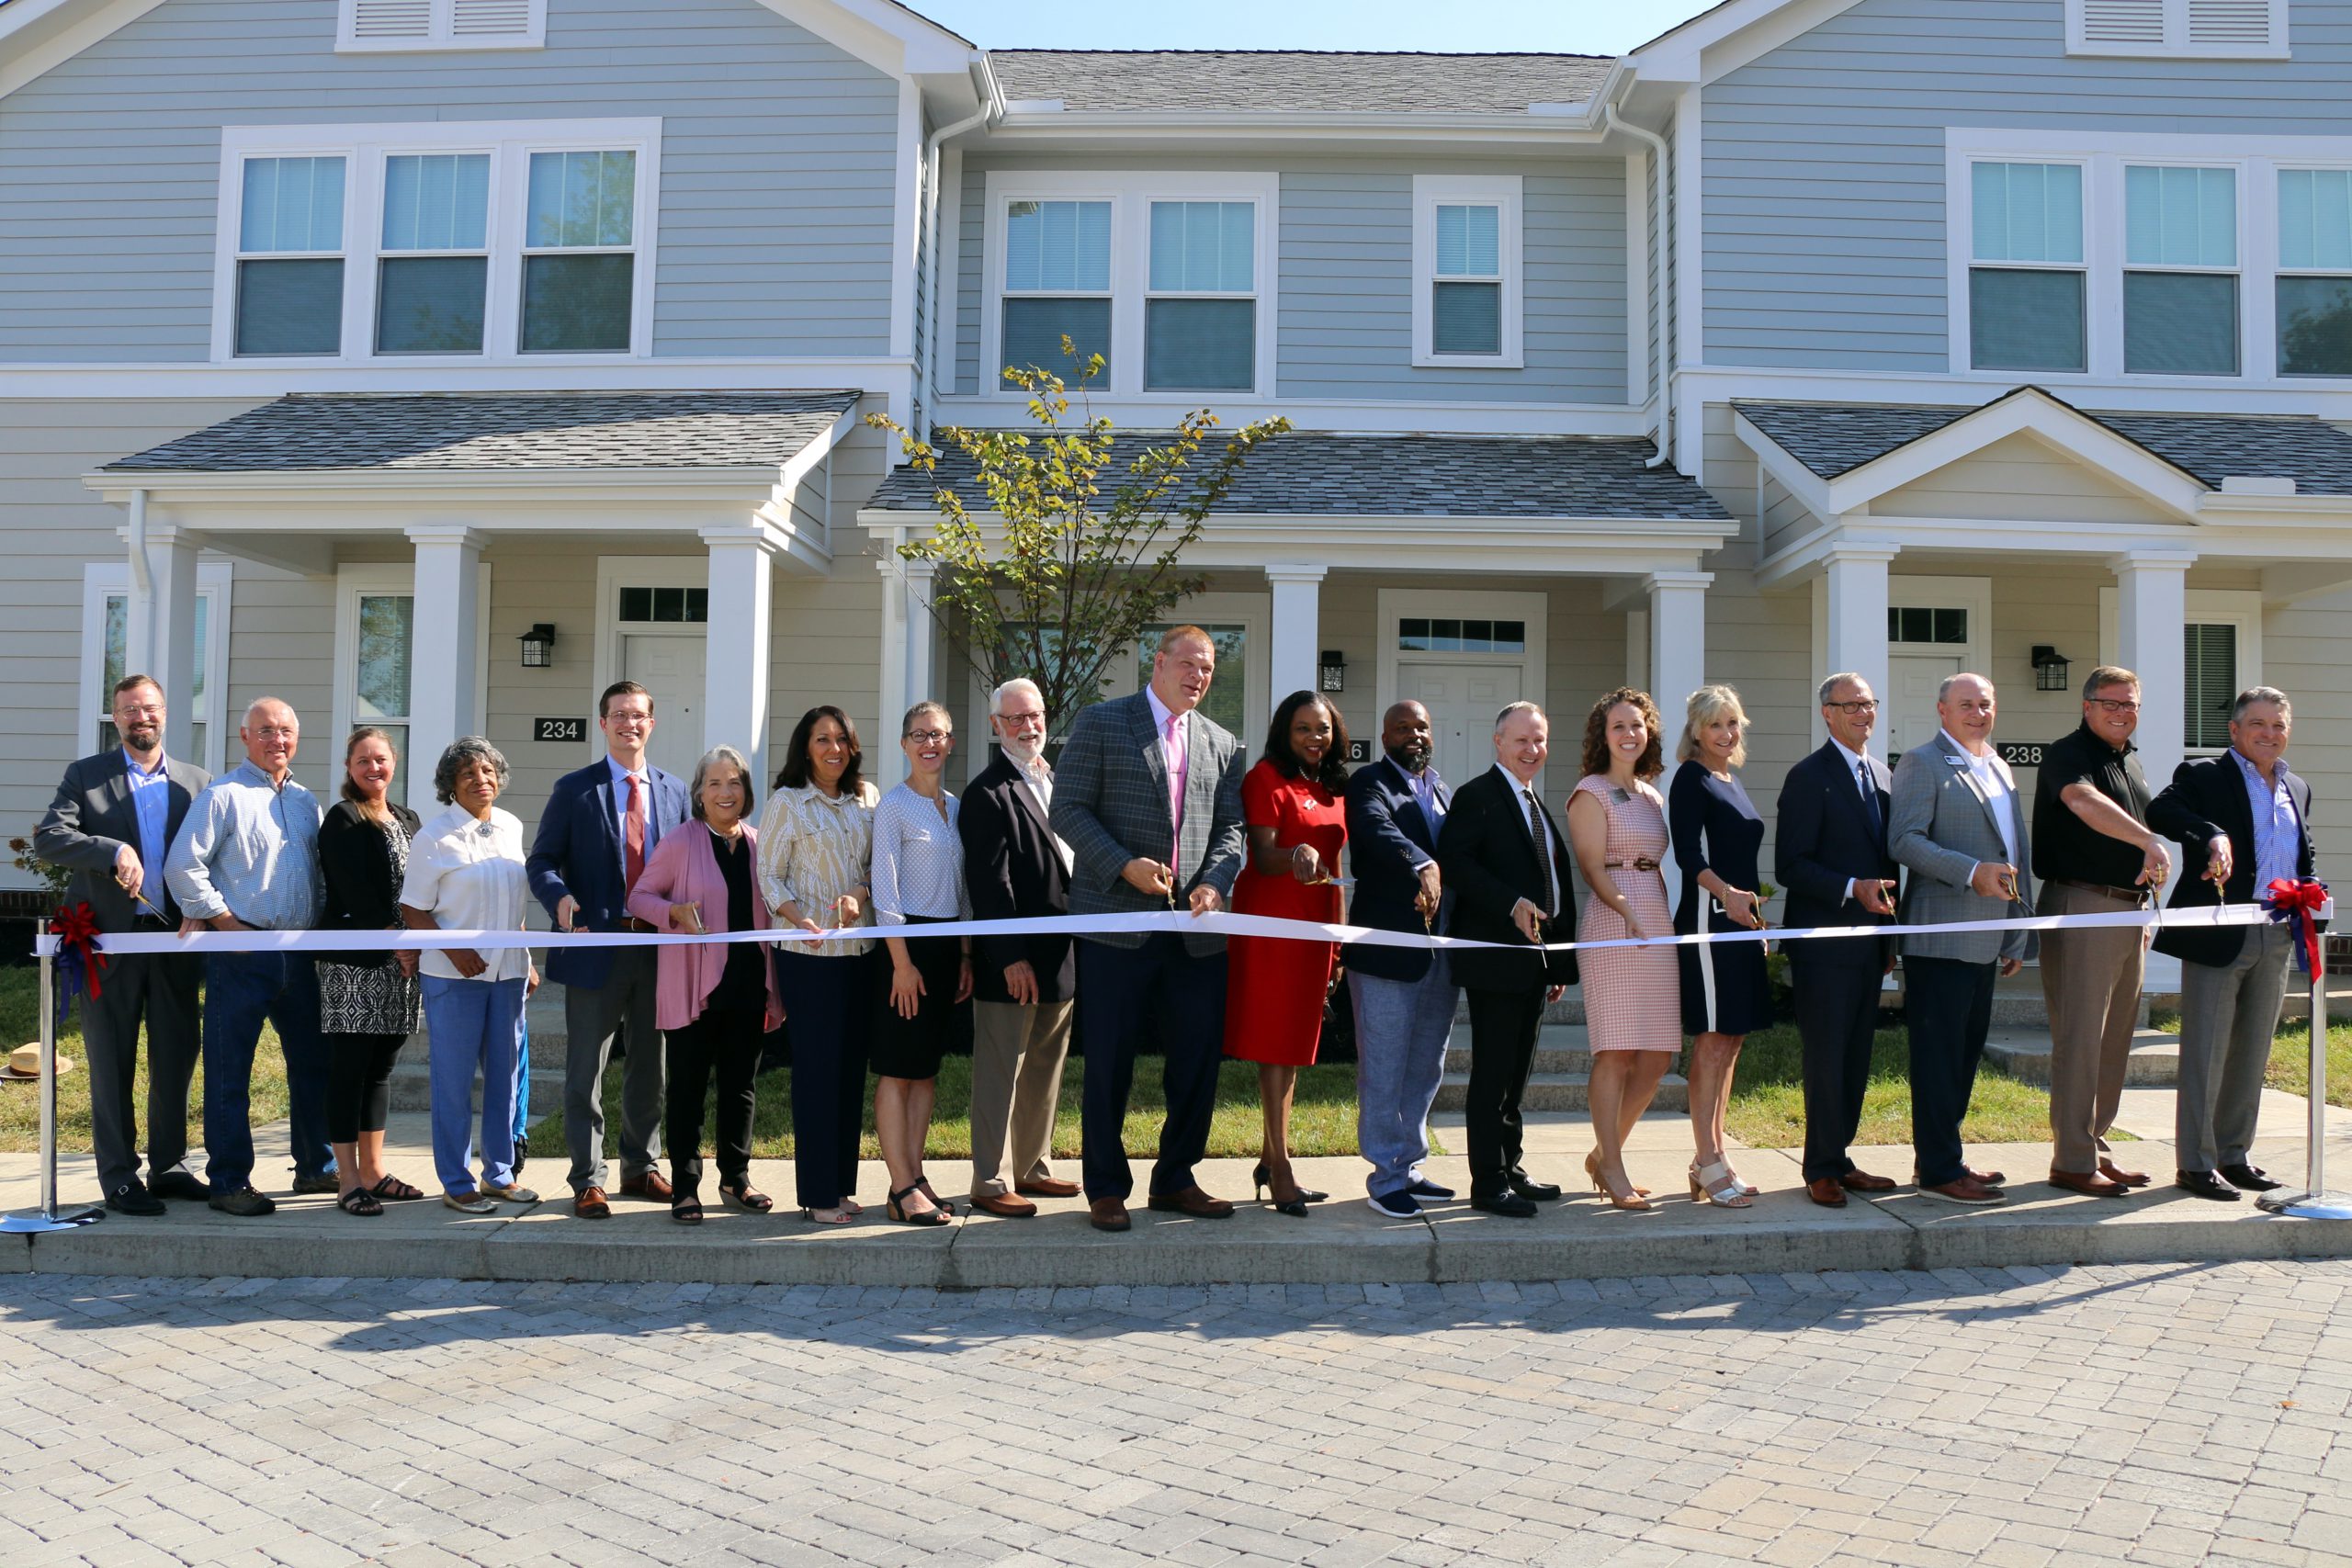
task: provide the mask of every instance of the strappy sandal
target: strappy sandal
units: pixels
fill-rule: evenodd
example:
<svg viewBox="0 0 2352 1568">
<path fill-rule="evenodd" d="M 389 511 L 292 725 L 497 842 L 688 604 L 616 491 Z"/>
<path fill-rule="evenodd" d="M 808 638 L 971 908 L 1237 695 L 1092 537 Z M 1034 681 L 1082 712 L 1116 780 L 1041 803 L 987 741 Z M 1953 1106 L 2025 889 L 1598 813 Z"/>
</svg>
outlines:
<svg viewBox="0 0 2352 1568">
<path fill-rule="evenodd" d="M 695 1225 L 701 1224 L 704 1217 L 703 1205 L 695 1199 L 688 1199 L 673 1203 L 670 1213 L 673 1221 L 681 1224 Z"/>
<path fill-rule="evenodd" d="M 337 1201 L 337 1206 L 346 1213 L 357 1216 L 371 1217 L 383 1213 L 383 1206 L 372 1191 L 365 1188 L 356 1188 L 341 1194 Z"/>
<path fill-rule="evenodd" d="M 916 1225 L 943 1225 L 951 1223 L 950 1215 L 937 1208 L 921 1212 L 909 1212 L 904 1205 L 904 1200 L 921 1190 L 921 1182 L 888 1194 L 887 1213 L 891 1221 Z"/>
<path fill-rule="evenodd" d="M 378 1199 L 385 1201 L 405 1201 L 421 1200 L 427 1195 L 420 1189 L 389 1174 L 367 1190 Z"/>
<path fill-rule="evenodd" d="M 940 1197 L 933 1188 L 926 1176 L 919 1178 L 917 1186 L 922 1193 L 941 1213 L 952 1218 L 956 1213 L 953 1203 Z"/>
<path fill-rule="evenodd" d="M 1690 1173 L 1690 1196 L 1694 1201 L 1737 1209 L 1753 1207 L 1752 1198 L 1726 1162 L 1721 1160 L 1702 1167 L 1693 1161 Z"/>
<path fill-rule="evenodd" d="M 822 1211 L 810 1207 L 803 1207 L 798 1212 L 800 1218 L 810 1223 L 824 1225 L 838 1225 L 850 1224 L 856 1216 L 845 1208 L 837 1208 L 828 1211 Z"/>
<path fill-rule="evenodd" d="M 770 1213 L 774 1206 L 772 1199 L 752 1188 L 747 1179 L 731 1183 L 722 1183 L 719 1190 L 726 1200 L 748 1212 L 759 1213 Z"/>
</svg>

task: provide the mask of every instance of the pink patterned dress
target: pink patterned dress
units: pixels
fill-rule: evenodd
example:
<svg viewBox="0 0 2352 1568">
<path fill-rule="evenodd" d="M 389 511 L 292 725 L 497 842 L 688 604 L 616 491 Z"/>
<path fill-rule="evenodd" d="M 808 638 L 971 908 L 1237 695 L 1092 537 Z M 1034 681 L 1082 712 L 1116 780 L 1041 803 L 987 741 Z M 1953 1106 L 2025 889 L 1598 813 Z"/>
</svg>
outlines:
<svg viewBox="0 0 2352 1568">
<path fill-rule="evenodd" d="M 1584 951 L 1578 953 L 1582 997 L 1592 1051 L 1639 1050 L 1679 1052 L 1682 1046 L 1679 967 L 1673 946 Z M 1610 875 L 1635 912 L 1646 936 L 1671 935 L 1673 929 L 1662 872 L 1638 869 L 1636 862 L 1661 863 L 1669 843 L 1663 797 L 1645 781 L 1623 793 L 1604 776 L 1589 775 L 1579 780 L 1575 791 L 1593 794 L 1609 814 L 1604 860 Z M 1623 917 L 1598 897 L 1589 895 L 1577 927 L 1577 941 L 1609 941 L 1632 935 Z"/>
</svg>

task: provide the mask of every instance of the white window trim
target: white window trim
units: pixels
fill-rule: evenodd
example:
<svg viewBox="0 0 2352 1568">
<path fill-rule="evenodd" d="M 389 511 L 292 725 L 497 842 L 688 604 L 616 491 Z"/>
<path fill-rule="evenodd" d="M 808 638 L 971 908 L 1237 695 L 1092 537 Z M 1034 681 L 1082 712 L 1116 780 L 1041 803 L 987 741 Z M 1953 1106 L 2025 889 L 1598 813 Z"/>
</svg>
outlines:
<svg viewBox="0 0 2352 1568">
<path fill-rule="evenodd" d="M 2010 386 L 2024 378 L 2049 385 L 2104 382 L 2184 389 L 2241 388 L 2300 391 L 2352 387 L 2352 376 L 2278 375 L 2275 280 L 2278 276 L 2278 175 L 2282 168 L 2352 167 L 2352 137 L 2220 137 L 2165 133 L 2080 133 L 1949 127 L 1946 133 L 1948 363 L 1952 376 Z M 2125 271 L 2125 166 L 2230 167 L 2237 172 L 2240 372 L 2237 376 L 2126 373 L 2123 367 L 2122 277 Z M 2086 371 L 1975 369 L 1972 365 L 1969 273 L 1973 265 L 1972 164 L 1980 162 L 2075 163 L 2084 167 Z M 2200 269 L 2133 267 L 2129 270 L 2166 271 Z"/>
<path fill-rule="evenodd" d="M 1107 374 L 1093 389 L 1102 396 L 1133 402 L 1192 409 L 1213 398 L 1222 406 L 1272 403 L 1275 390 L 1278 285 L 1279 175 L 1272 173 L 1108 171 L 1100 173 L 990 171 L 986 175 L 979 394 L 984 399 L 1022 402 L 1028 395 L 1001 382 L 1003 284 L 1008 204 L 1017 200 L 1101 200 L 1112 203 L 1112 340 Z M 1144 387 L 1145 321 L 1149 278 L 1149 208 L 1154 201 L 1251 202 L 1256 206 L 1254 263 L 1257 301 L 1253 386 L 1250 391 L 1148 391 Z M 1203 298 L 1240 298 L 1237 295 L 1199 295 Z"/>
<path fill-rule="evenodd" d="M 1521 176 L 1416 175 L 1413 179 L 1412 320 L 1412 362 L 1413 366 L 1516 370 L 1524 368 L 1523 277 L 1523 183 Z M 1498 245 L 1501 270 L 1501 353 L 1498 355 L 1439 354 L 1433 348 L 1433 288 L 1436 281 L 1436 209 L 1441 205 L 1492 203 L 1499 208 Z"/>
<path fill-rule="evenodd" d="M 356 0 L 338 0 L 335 51 L 339 53 L 476 51 L 539 49 L 545 46 L 547 0 L 528 0 L 527 30 L 519 34 L 458 35 L 453 31 L 454 0 L 431 0 L 431 29 L 426 37 L 394 37 L 359 38 L 356 31 Z"/>
<path fill-rule="evenodd" d="M 333 661 L 332 729 L 326 743 L 331 750 L 330 780 L 339 789 L 343 741 L 358 721 L 355 717 L 359 602 L 364 595 L 415 594 L 413 565 L 381 563 L 341 566 L 336 574 Z M 478 733 L 487 731 L 492 568 L 486 560 L 477 566 L 477 596 L 474 702 Z M 432 815 L 432 772 L 438 759 L 420 759 L 404 753 L 398 761 L 406 800 L 423 816 Z M 412 637 L 426 635 L 425 618 L 421 615 L 412 618 Z M 399 722 L 414 729 L 413 711 Z"/>
<path fill-rule="evenodd" d="M 2065 0 L 2065 52 L 2071 57 L 2108 58 L 2261 59 L 2290 59 L 2290 0 L 2269 0 L 2269 26 L 2267 42 L 2253 45 L 2191 44 L 2188 39 L 2188 0 L 2165 0 L 2165 41 L 2151 43 L 2093 41 L 2085 37 L 2085 0 Z"/>
<path fill-rule="evenodd" d="M 96 718 L 105 704 L 105 603 L 110 597 L 132 595 L 128 562 L 89 562 L 85 567 L 79 680 L 76 688 L 74 743 L 77 756 L 96 750 Z M 213 711 L 204 720 L 208 728 L 202 756 L 188 759 L 213 774 L 222 772 L 226 734 L 234 727 L 223 722 L 229 682 L 229 629 L 233 593 L 233 568 L 228 561 L 198 562 L 197 597 L 209 601 L 204 669 L 206 691 Z"/>
<path fill-rule="evenodd" d="M 2259 590 L 2185 590 L 2184 618 L 2187 625 L 2230 625 L 2236 632 L 2236 686 L 2240 692 L 2263 682 L 2263 597 Z M 2114 665 L 2119 661 L 2120 610 L 2117 587 L 2104 584 L 2098 590 L 2100 664 Z M 2185 748 L 2184 755 L 2191 757 L 2217 756 L 2227 748 Z"/>
<path fill-rule="evenodd" d="M 708 589 L 711 585 L 710 557 L 705 556 L 600 556 L 597 560 L 595 622 L 593 649 L 594 687 L 586 737 L 589 761 L 605 754 L 604 737 L 594 725 L 594 696 L 622 678 L 625 637 L 633 631 L 684 636 L 699 631 L 708 639 L 708 623 L 624 623 L 619 615 L 621 590 L 625 587 Z"/>
<path fill-rule="evenodd" d="M 651 352 L 662 120 L 654 118 L 322 126 L 224 127 L 219 185 L 211 356 L 216 365 L 255 362 L 234 353 L 237 257 L 242 228 L 243 165 L 247 157 L 340 156 L 345 158 L 345 269 L 341 350 L 334 355 L 269 355 L 267 362 L 310 367 L 434 367 L 607 365 L 646 358 Z M 524 353 L 519 349 L 529 156 L 535 152 L 629 150 L 637 154 L 630 346 L 624 352 Z M 386 158 L 394 154 L 484 152 L 491 154 L 488 277 L 482 353 L 377 355 L 375 331 Z"/>
</svg>

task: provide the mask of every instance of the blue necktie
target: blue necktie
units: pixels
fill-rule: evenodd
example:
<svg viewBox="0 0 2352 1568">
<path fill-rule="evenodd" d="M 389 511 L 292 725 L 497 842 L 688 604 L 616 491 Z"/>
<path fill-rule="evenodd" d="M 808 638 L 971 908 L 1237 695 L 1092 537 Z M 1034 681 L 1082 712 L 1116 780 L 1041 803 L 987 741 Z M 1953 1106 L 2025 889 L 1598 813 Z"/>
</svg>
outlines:
<svg viewBox="0 0 2352 1568">
<path fill-rule="evenodd" d="M 1875 837 L 1883 841 L 1885 830 L 1884 821 L 1876 799 L 1876 790 L 1865 760 L 1858 762 L 1857 774 L 1865 813 Z"/>
</svg>

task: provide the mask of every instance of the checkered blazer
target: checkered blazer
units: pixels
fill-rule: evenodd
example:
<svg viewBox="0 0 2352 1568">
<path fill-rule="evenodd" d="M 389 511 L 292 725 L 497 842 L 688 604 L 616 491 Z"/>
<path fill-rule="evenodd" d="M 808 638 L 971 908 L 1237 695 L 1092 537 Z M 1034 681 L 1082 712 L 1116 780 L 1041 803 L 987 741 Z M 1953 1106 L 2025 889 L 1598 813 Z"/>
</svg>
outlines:
<svg viewBox="0 0 2352 1568">
<path fill-rule="evenodd" d="M 1195 710 L 1187 716 L 1188 766 L 1182 839 L 1177 841 L 1169 805 L 1169 784 L 1147 694 L 1141 693 L 1089 706 L 1078 715 L 1056 766 L 1049 825 L 1073 851 L 1076 863 L 1069 897 L 1073 915 L 1165 910 L 1168 901 L 1137 892 L 1121 874 L 1129 861 L 1142 856 L 1174 865 L 1177 908 L 1185 908 L 1191 889 L 1205 883 L 1229 901 L 1244 852 L 1241 762 L 1236 738 Z M 1187 934 L 1187 950 L 1198 955 L 1223 951 L 1222 936 Z M 1118 933 L 1086 938 L 1119 947 L 1141 946 L 1141 933 Z"/>
<path fill-rule="evenodd" d="M 1935 924 L 2027 917 L 2032 914 L 2029 828 L 2030 803 L 2012 794 L 2018 843 L 2018 902 L 1980 897 L 1967 884 L 1976 863 L 2006 862 L 2007 852 L 1986 795 L 1967 767 L 1965 758 L 1940 731 L 1931 740 L 1905 750 L 1894 773 L 1888 826 L 1890 852 L 1906 870 L 1898 911 L 1903 924 Z M 1912 935 L 1900 939 L 1905 955 L 1983 964 L 2003 957 L 2024 959 L 2033 954 L 2032 932 L 2016 931 Z"/>
</svg>

